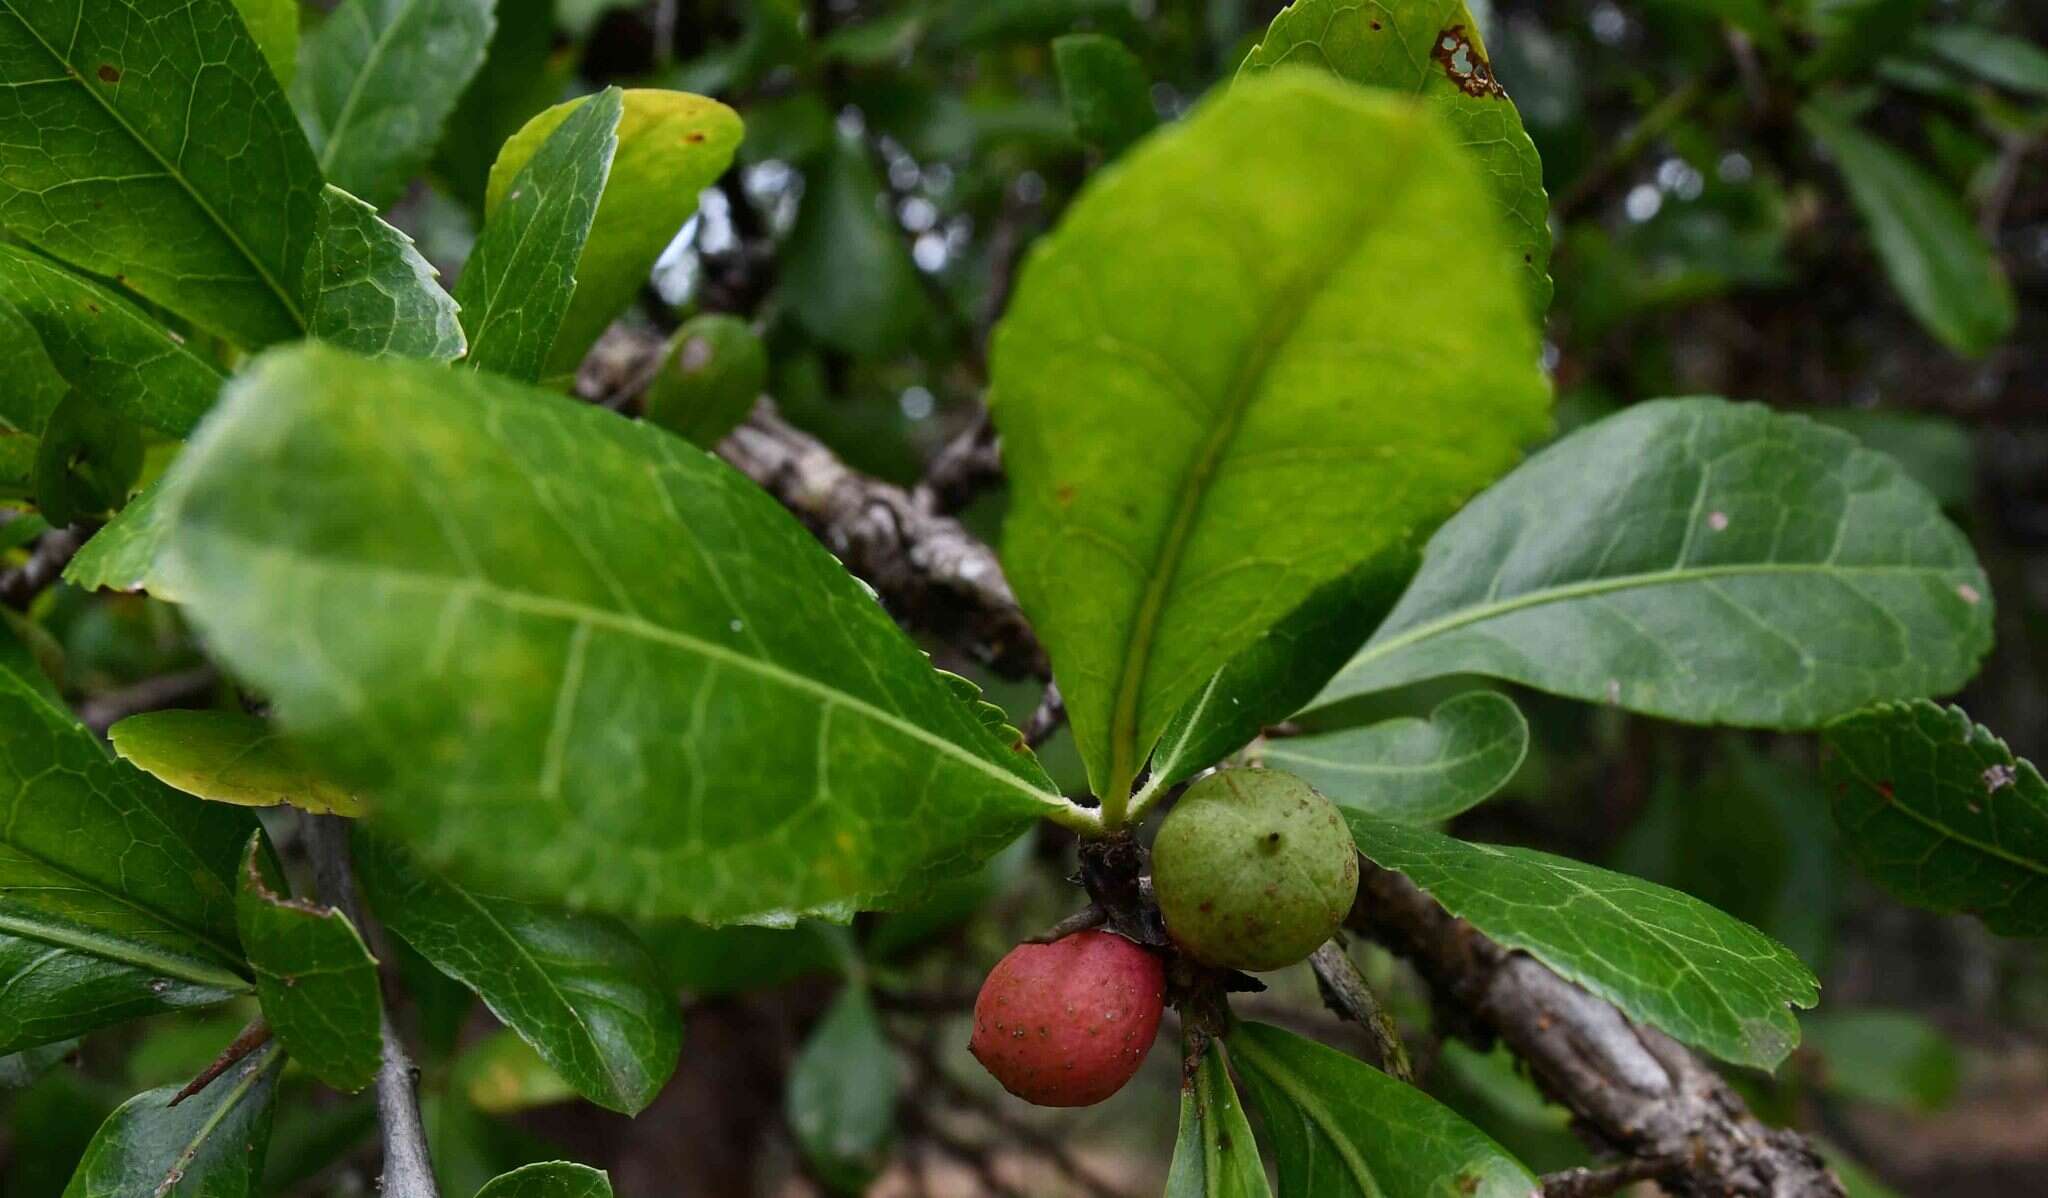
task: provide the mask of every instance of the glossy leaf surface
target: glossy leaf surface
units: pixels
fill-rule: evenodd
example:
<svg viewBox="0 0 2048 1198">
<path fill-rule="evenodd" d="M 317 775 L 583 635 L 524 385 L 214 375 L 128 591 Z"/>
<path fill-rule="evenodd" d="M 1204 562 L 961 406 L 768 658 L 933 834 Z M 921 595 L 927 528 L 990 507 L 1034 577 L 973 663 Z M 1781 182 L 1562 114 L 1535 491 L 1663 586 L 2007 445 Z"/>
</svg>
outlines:
<svg viewBox="0 0 2048 1198">
<path fill-rule="evenodd" d="M 236 916 L 241 940 L 255 974 L 262 1011 L 280 1045 L 323 1084 L 347 1092 L 359 1091 L 374 1079 L 380 1062 L 382 1005 L 376 962 L 353 925 L 341 911 L 287 895 L 265 856 L 261 837 L 252 838 L 241 867 Z"/>
<path fill-rule="evenodd" d="M 655 261 L 697 210 L 697 195 L 725 170 L 741 140 L 741 121 L 732 110 L 715 100 L 679 91 L 632 89 L 624 92 L 617 127 L 617 148 L 589 234 L 575 268 L 575 292 L 542 374 L 549 381 L 567 381 L 598 336 L 629 304 L 647 282 Z M 507 141 L 491 171 L 486 210 L 493 216 L 543 142 L 588 100 L 581 97 L 539 113 Z"/>
<path fill-rule="evenodd" d="M 270 724 L 259 718 L 237 712 L 175 709 L 143 713 L 117 722 L 107 732 L 116 754 L 167 784 L 197 798 L 249 807 L 289 804 L 314 814 L 361 815 L 362 803 L 353 793 L 313 770 Z"/>
<path fill-rule="evenodd" d="M 481 63 L 493 29 L 493 0 L 346 0 L 303 38 L 293 94 L 324 175 L 330 183 L 380 209 L 398 198 L 408 180 L 423 168 L 440 138 L 442 126 Z"/>
<path fill-rule="evenodd" d="M 357 353 L 374 356 L 399 355 L 447 361 L 463 356 L 466 346 L 456 304 L 437 282 L 438 272 L 417 252 L 410 237 L 383 221 L 367 203 L 332 185 L 323 189 L 321 239 L 306 259 L 304 290 L 310 334 Z"/>
<path fill-rule="evenodd" d="M 0 89 L 11 97 L 0 109 L 0 141 L 11 148 L 0 160 L 0 226 L 30 244 L 102 277 L 115 278 L 140 295 L 246 347 L 292 338 L 306 327 L 296 288 L 317 224 L 320 173 L 287 99 L 230 0 L 171 0 L 145 18 L 122 0 L 5 0 L 0 3 Z"/>
<path fill-rule="evenodd" d="M 63 708 L 20 646 L 0 639 L 0 990 L 0 1054 L 45 1043 L 136 1016 L 217 1002 L 248 991 L 234 924 L 232 879 L 239 850 L 254 826 L 246 814 L 197 802 L 108 757 L 93 735 Z"/>
<path fill-rule="evenodd" d="M 386 839 L 362 833 L 355 838 L 360 880 L 381 922 L 442 972 L 475 990 L 495 1015 L 535 1049 L 562 1078 L 595 1103 L 630 1114 L 649 1104 L 676 1067 L 682 1028 L 677 1002 L 664 986 L 652 959 L 631 932 L 613 920 L 478 894 L 425 870 Z"/>
<path fill-rule="evenodd" d="M 257 1198 L 269 1139 L 277 1078 L 285 1058 L 274 1046 L 255 1052 L 192 1097 L 174 1107 L 169 1105 L 179 1087 L 170 1086 L 137 1094 L 109 1116 L 93 1138 L 64 1193 L 64 1198 Z"/>
<path fill-rule="evenodd" d="M 486 889 L 614 911 L 735 922 L 877 901 L 970 866 L 1007 843 L 1033 815 L 1070 813 L 1032 758 L 989 730 L 870 597 L 791 515 L 734 471 L 670 435 L 598 409 L 483 375 L 397 360 L 361 360 L 315 344 L 270 355 L 237 378 L 216 417 L 173 466 L 168 574 L 228 667 L 272 695 L 281 721 L 372 800 L 373 813 L 428 861 Z"/>
<path fill-rule="evenodd" d="M 1687 398 L 1638 404 L 1546 448 L 1447 522 L 1427 546 L 1422 569 L 1386 621 L 1312 705 L 1457 672 L 1489 674 L 1571 697 L 1677 720 L 1787 729 L 1812 728 L 1873 700 L 1941 693 L 1963 684 L 1991 643 L 1989 585 L 1969 544 L 1927 493 L 1893 462 L 1843 433 L 1755 405 Z"/>
<path fill-rule="evenodd" d="M 1996 933 L 2015 936 L 2048 936 L 2048 785 L 2032 762 L 2014 756 L 2006 744 L 1956 708 L 1922 702 L 1880 705 L 1837 721 L 1824 731 L 1830 752 L 1825 766 L 1836 819 L 1852 856 L 1873 878 L 1902 901 L 1939 911 L 1975 913 Z"/>
<path fill-rule="evenodd" d="M 1449 910 L 1500 943 L 1525 952 L 1634 1017 L 1730 1063 L 1771 1070 L 1798 1044 L 1799 1028 L 1790 1007 L 1811 1008 L 1818 999 L 1818 981 L 1794 954 L 1756 929 L 1678 891 L 1535 850 L 1471 843 L 1347 810 L 1344 815 L 1364 856 L 1383 867 L 1404 874 Z"/>
<path fill-rule="evenodd" d="M 220 372 L 186 348 L 182 340 L 129 300 L 25 247 L 0 243 L 0 298 L 10 303 L 33 325 L 54 365 L 73 387 L 119 409 L 140 423 L 174 437 L 184 437 L 211 406 L 221 384 Z"/>
<path fill-rule="evenodd" d="M 557 340 L 578 284 L 576 274 L 615 155 L 622 104 L 621 93 L 615 88 L 598 93 L 555 128 L 512 179 L 473 248 L 454 292 L 469 345 L 470 366 L 528 382 L 539 378 Z"/>
<path fill-rule="evenodd" d="M 1492 691 L 1472 691 L 1442 702 L 1426 719 L 1402 718 L 1325 733 L 1272 739 L 1264 746 L 1263 764 L 1303 778 L 1336 803 L 1383 819 L 1426 825 L 1446 820 L 1486 799 L 1510 780 L 1528 752 L 1528 724 L 1510 698 Z"/>
<path fill-rule="evenodd" d="M 578 1164 L 557 1161 L 528 1165 L 492 1179 L 476 1192 L 476 1198 L 612 1198 L 613 1192 L 606 1173 Z"/>
<path fill-rule="evenodd" d="M 1536 366 L 1536 343 L 1471 163 L 1436 117 L 1417 105 L 1304 71 L 1242 82 L 1097 175 L 1030 257 L 994 343 L 994 406 L 1014 495 L 1004 541 L 1004 567 L 1050 653 L 1094 789 L 1114 805 L 1172 716 L 1225 663 L 1324 584 L 1433 524 L 1500 471 L 1545 426 L 1548 390 Z"/>
<path fill-rule="evenodd" d="M 1272 1198 L 1265 1170 L 1243 1107 L 1224 1064 L 1220 1046 L 1212 1043 L 1204 1052 L 1192 1076 L 1184 1076 L 1181 1090 L 1179 1124 L 1174 1154 L 1165 1189 L 1165 1198 Z"/>
<path fill-rule="evenodd" d="M 1231 1059 L 1263 1119 L 1278 1165 L 1280 1192 L 1301 1198 L 1434 1198 L 1448 1193 L 1475 1198 L 1526 1198 L 1538 1189 L 1535 1177 L 1484 1134 L 1416 1088 L 1394 1080 L 1356 1058 L 1266 1024 L 1240 1024 L 1226 1039 Z"/>
<path fill-rule="evenodd" d="M 1475 156 L 1505 237 L 1508 260 L 1537 319 L 1548 309 L 1552 288 L 1548 272 L 1551 244 L 1542 163 L 1515 106 L 1494 75 L 1479 30 L 1465 0 L 1384 0 L 1370 4 L 1347 0 L 1298 0 L 1279 14 L 1240 68 L 1240 78 L 1287 66 L 1318 67 L 1355 83 L 1420 95 L 1455 130 L 1458 141 Z"/>
</svg>

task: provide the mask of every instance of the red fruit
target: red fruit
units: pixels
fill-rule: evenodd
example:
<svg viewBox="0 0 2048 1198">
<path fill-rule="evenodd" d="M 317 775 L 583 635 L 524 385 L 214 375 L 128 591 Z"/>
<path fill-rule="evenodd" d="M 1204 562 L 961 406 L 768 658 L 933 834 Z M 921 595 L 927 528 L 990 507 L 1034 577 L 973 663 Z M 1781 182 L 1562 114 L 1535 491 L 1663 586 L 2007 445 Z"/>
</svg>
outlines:
<svg viewBox="0 0 2048 1198">
<path fill-rule="evenodd" d="M 977 1059 L 1013 1095 L 1044 1107 L 1091 1106 L 1120 1090 L 1134 1074 L 1154 1041 L 1163 1010 L 1164 974 L 1158 957 L 1119 935 L 1085 930 L 1050 944 L 1019 944 L 992 969 L 978 996 L 970 1048 Z"/>
</svg>

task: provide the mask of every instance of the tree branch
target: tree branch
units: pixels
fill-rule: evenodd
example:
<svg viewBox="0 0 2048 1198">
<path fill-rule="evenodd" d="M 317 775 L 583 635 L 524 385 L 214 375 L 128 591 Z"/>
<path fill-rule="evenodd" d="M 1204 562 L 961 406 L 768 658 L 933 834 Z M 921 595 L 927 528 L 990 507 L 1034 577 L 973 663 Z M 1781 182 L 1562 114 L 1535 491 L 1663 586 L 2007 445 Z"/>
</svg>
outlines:
<svg viewBox="0 0 2048 1198">
<path fill-rule="evenodd" d="M 823 443 L 782 420 L 765 398 L 751 416 L 721 443 L 720 454 L 805 521 L 850 571 L 868 582 L 900 621 L 943 638 L 1004 676 L 1048 677 L 1050 667 L 1004 576 L 994 553 L 955 520 L 928 512 L 907 491 L 851 470 Z"/>
<path fill-rule="evenodd" d="M 1317 949 L 1310 958 L 1325 1005 L 1338 1015 L 1360 1024 L 1371 1037 L 1379 1056 L 1382 1070 L 1399 1081 L 1414 1082 L 1413 1070 L 1398 1031 L 1342 944 L 1334 937 Z"/>
<path fill-rule="evenodd" d="M 55 583 L 89 534 L 88 528 L 75 524 L 67 527 L 52 529 L 42 534 L 31 551 L 28 560 L 19 566 L 0 572 L 0 603 L 16 610 L 25 610 L 40 593 Z"/>
<path fill-rule="evenodd" d="M 382 1058 L 375 1085 L 382 1134 L 383 1170 L 378 1189 L 387 1198 L 439 1198 L 417 1099 L 417 1072 L 393 1024 L 387 1000 L 380 1015 Z M 304 816 L 307 845 L 316 871 L 316 889 L 322 902 L 341 910 L 368 939 L 372 929 L 356 894 L 348 842 L 350 821 L 339 816 Z"/>
<path fill-rule="evenodd" d="M 218 672 L 209 664 L 190 669 L 149 677 L 128 686 L 94 695 L 79 702 L 76 709 L 80 721 L 103 737 L 113 724 L 132 715 L 200 704 L 211 695 L 220 681 Z"/>
<path fill-rule="evenodd" d="M 1412 960 L 1431 982 L 1450 1030 L 1483 1043 L 1497 1036 L 1528 1064 L 1545 1091 L 1577 1114 L 1577 1128 L 1597 1148 L 1629 1157 L 1628 1170 L 1650 1167 L 1673 1194 L 1705 1198 L 1843 1198 L 1843 1192 L 1812 1146 L 1795 1131 L 1765 1127 L 1709 1066 L 1666 1035 L 1631 1023 L 1616 1008 L 1575 987 L 1528 956 L 1508 951 L 1453 917 L 1404 877 L 1366 864 L 1353 925 Z M 720 447 L 721 454 L 806 522 L 851 571 L 869 582 L 900 621 L 945 638 L 1006 674 L 1047 677 L 1047 661 L 988 547 L 910 493 L 852 470 L 818 440 L 784 422 L 766 400 Z M 1598 1181 L 1559 1178 L 1559 1186 L 1605 1183 L 1621 1171 L 1601 1170 Z M 608 390 L 585 379 L 580 388 L 586 399 L 603 400 Z"/>
<path fill-rule="evenodd" d="M 1810 1143 L 1795 1131 L 1764 1126 L 1713 1069 L 1669 1036 L 1629 1021 L 1618 1009 L 1573 985 L 1526 954 L 1509 951 L 1450 914 L 1404 876 L 1363 862 L 1359 901 L 1352 923 L 1411 961 L 1431 983 L 1449 1031 L 1482 1044 L 1496 1036 L 1527 1064 L 1544 1090 L 1576 1115 L 1575 1127 L 1595 1148 L 1662 1163 L 1656 1176 L 1671 1193 L 1691 1198 L 1843 1198 L 1843 1190 Z"/>
</svg>

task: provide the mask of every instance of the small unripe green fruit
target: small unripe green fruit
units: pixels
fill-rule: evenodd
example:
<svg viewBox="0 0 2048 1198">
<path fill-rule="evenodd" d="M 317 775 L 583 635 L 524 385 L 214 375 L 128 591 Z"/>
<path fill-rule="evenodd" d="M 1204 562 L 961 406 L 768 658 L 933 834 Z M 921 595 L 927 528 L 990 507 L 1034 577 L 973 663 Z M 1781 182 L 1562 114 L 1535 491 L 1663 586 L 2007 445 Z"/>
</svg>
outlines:
<svg viewBox="0 0 2048 1198">
<path fill-rule="evenodd" d="M 1047 944 L 1019 944 L 991 971 L 977 998 L 970 1048 L 974 1056 L 1013 1095 L 1044 1107 L 1092 1106 L 1120 1090 L 1135 1073 L 1155 1039 L 1163 1011 L 1164 971 L 1159 957 L 1120 935 L 1086 930 Z"/>
<path fill-rule="evenodd" d="M 1359 870 L 1353 841 L 1338 809 L 1303 780 L 1281 771 L 1245 769 L 1218 772 L 1191 785 L 1162 823 L 1151 852 L 1154 892 L 1169 933 L 1184 952 L 1208 965 L 1247 971 L 1270 971 L 1304 959 L 1334 934 L 1350 910 L 1357 891 Z"/>
</svg>

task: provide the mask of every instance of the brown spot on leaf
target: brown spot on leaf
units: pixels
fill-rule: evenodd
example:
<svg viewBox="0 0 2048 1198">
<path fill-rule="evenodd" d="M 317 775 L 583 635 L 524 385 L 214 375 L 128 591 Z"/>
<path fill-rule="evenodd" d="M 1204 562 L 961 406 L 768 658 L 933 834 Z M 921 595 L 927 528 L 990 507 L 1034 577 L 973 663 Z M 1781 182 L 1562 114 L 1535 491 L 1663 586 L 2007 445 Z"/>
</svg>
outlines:
<svg viewBox="0 0 2048 1198">
<path fill-rule="evenodd" d="M 704 142 L 706 135 L 700 131 L 691 131 L 685 135 L 684 140 L 691 144 L 698 144 Z"/>
<path fill-rule="evenodd" d="M 1449 26 L 1438 35 L 1433 46 L 1432 55 L 1454 84 L 1470 96 L 1506 99 L 1506 92 L 1494 76 L 1490 63 L 1473 42 L 1463 24 Z"/>
<path fill-rule="evenodd" d="M 97 70 L 97 75 L 100 80 L 109 84 L 117 83 L 121 77 L 121 73 L 118 68 L 110 64 L 101 64 Z"/>
</svg>

